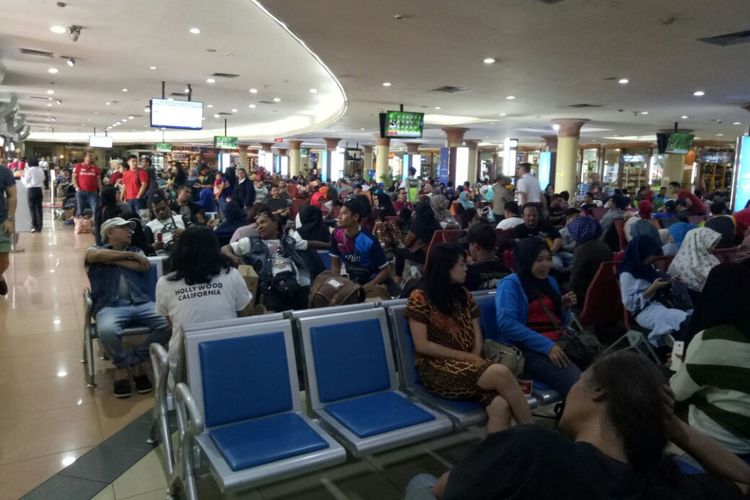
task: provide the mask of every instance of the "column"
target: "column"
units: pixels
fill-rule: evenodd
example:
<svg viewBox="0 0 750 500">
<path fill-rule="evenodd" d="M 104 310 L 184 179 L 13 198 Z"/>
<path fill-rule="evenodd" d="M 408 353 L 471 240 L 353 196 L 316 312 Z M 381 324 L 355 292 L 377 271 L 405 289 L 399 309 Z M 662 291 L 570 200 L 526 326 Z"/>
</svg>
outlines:
<svg viewBox="0 0 750 500">
<path fill-rule="evenodd" d="M 289 157 L 290 177 L 300 176 L 301 164 L 301 148 L 302 140 L 288 140 L 289 148 Z"/>
<path fill-rule="evenodd" d="M 261 142 L 261 149 L 258 153 L 258 165 L 262 167 L 270 173 L 274 173 L 273 166 L 273 158 L 272 147 L 274 143 L 267 143 Z"/>
<path fill-rule="evenodd" d="M 419 154 L 419 147 L 421 143 L 405 143 L 407 147 L 407 152 L 403 155 L 402 164 L 403 168 L 401 177 L 403 181 L 409 177 L 409 169 L 414 168 L 416 171 L 416 175 L 418 178 L 421 174 L 421 157 Z"/>
<path fill-rule="evenodd" d="M 674 181 L 682 183 L 684 159 L 685 156 L 681 154 L 664 154 L 661 161 L 663 169 L 662 186 L 666 186 L 669 182 Z"/>
<path fill-rule="evenodd" d="M 463 145 L 463 138 L 468 129 L 459 127 L 443 127 L 442 129 L 446 136 L 446 148 L 441 148 L 441 166 L 443 167 L 438 169 L 443 172 L 438 174 L 442 182 L 446 180 L 455 184 L 457 181 L 456 163 L 457 153 L 457 148 Z M 444 173 L 446 166 L 448 171 L 447 178 Z M 460 176 L 465 177 L 462 173 Z"/>
<path fill-rule="evenodd" d="M 373 145 L 362 145 L 363 156 L 362 171 L 362 177 L 367 179 L 369 170 L 372 170 L 373 164 Z"/>
<path fill-rule="evenodd" d="M 554 188 L 556 192 L 568 191 L 572 198 L 577 191 L 577 169 L 578 145 L 581 127 L 589 120 L 583 119 L 559 119 L 552 122 L 559 126 L 557 137 L 558 136 Z"/>
<path fill-rule="evenodd" d="M 238 145 L 239 153 L 239 164 L 240 168 L 242 168 L 246 171 L 248 171 L 248 159 L 247 155 L 248 145 Z"/>
<path fill-rule="evenodd" d="M 321 174 L 321 177 L 324 182 L 333 182 L 337 180 L 333 178 L 335 174 L 332 167 L 333 160 L 333 156 L 335 153 L 341 138 L 324 138 L 326 145 L 326 153 L 319 169 Z"/>
<path fill-rule="evenodd" d="M 384 180 L 383 177 L 387 177 L 390 178 L 389 157 L 390 138 L 383 138 L 378 136 L 376 139 L 375 153 L 376 157 L 376 169 L 375 178 L 376 182 L 380 182 Z"/>
<path fill-rule="evenodd" d="M 468 175 L 467 180 L 473 184 L 478 180 L 478 148 L 479 140 L 465 140 L 464 143 L 469 148 L 469 152 Z"/>
</svg>

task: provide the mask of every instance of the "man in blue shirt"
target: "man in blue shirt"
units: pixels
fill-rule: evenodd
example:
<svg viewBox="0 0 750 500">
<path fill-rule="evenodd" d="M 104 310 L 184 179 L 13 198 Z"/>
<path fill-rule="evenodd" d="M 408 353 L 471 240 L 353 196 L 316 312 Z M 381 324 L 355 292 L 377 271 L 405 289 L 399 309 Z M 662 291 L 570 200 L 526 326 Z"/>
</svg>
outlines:
<svg viewBox="0 0 750 500">
<path fill-rule="evenodd" d="M 330 250 L 332 271 L 341 275 L 342 261 L 350 279 L 363 285 L 380 285 L 390 281 L 390 272 L 388 261 L 380 244 L 373 235 L 361 230 L 361 221 L 366 213 L 366 208 L 359 199 L 349 199 L 342 207 L 339 214 L 338 227 L 332 235 Z"/>
<path fill-rule="evenodd" d="M 155 342 L 166 346 L 171 334 L 171 327 L 165 318 L 157 313 L 150 289 L 155 284 L 149 282 L 148 273 L 151 264 L 140 249 L 131 245 L 133 223 L 118 217 L 105 221 L 100 229 L 104 245 L 100 247 L 92 247 L 87 250 L 85 262 L 92 291 L 93 307 L 92 313 L 96 319 L 98 338 L 115 365 L 114 396 L 120 398 L 128 398 L 131 393 L 129 372 L 132 368 L 137 392 L 143 394 L 152 391 L 152 385 L 145 372 L 144 365 L 149 362 L 149 345 Z M 151 331 L 144 341 L 129 350 L 123 346 L 122 333 L 125 326 L 135 322 L 148 327 Z"/>
</svg>

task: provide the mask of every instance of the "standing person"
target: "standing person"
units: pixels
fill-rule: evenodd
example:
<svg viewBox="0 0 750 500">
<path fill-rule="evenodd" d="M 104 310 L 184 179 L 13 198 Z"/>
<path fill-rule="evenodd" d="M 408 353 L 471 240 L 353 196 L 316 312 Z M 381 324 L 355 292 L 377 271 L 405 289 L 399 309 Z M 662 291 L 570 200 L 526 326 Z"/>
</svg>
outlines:
<svg viewBox="0 0 750 500">
<path fill-rule="evenodd" d="M 45 174 L 44 189 L 49 189 L 49 180 L 51 176 L 51 172 L 49 170 L 50 165 L 45 156 L 40 158 L 38 165 Z"/>
<path fill-rule="evenodd" d="M 148 173 L 138 167 L 138 161 L 135 155 L 128 156 L 128 170 L 123 173 L 122 179 L 124 187 L 122 195 L 122 199 L 128 203 L 135 214 L 146 208 L 145 196 L 149 183 L 149 178 Z"/>
<path fill-rule="evenodd" d="M 73 184 L 76 189 L 76 200 L 77 204 L 76 213 L 78 217 L 82 216 L 84 212 L 84 207 L 88 206 L 94 215 L 99 201 L 99 194 L 102 188 L 101 169 L 92 163 L 91 153 L 87 151 L 84 155 L 83 162 L 75 165 L 73 175 Z"/>
<path fill-rule="evenodd" d="M 499 223 L 504 218 L 506 203 L 513 201 L 513 194 L 505 187 L 508 183 L 507 177 L 502 174 L 498 173 L 495 184 L 493 184 L 492 189 L 493 196 L 492 199 L 493 204 L 492 209 L 495 219 Z"/>
<path fill-rule="evenodd" d="M 236 170 L 237 178 L 237 183 L 234 189 L 234 192 L 232 196 L 232 200 L 237 202 L 242 208 L 250 208 L 255 202 L 256 195 L 253 183 L 247 176 L 247 171 L 243 168 L 239 168 Z"/>
<path fill-rule="evenodd" d="M 419 194 L 421 190 L 421 182 L 416 177 L 416 170 L 414 167 L 410 167 L 408 171 L 408 178 L 404 179 L 400 184 L 399 189 L 405 189 L 407 193 L 407 198 L 410 203 L 414 204 L 419 201 Z"/>
<path fill-rule="evenodd" d="M 145 199 L 148 200 L 159 190 L 156 171 L 152 165 L 152 161 L 150 157 L 144 156 L 141 160 L 141 169 L 145 171 L 148 177 L 148 185 L 145 194 Z"/>
<path fill-rule="evenodd" d="M 669 182 L 669 189 L 670 197 L 677 200 L 684 200 L 687 206 L 687 211 L 689 215 L 707 215 L 707 208 L 701 199 L 687 189 L 682 188 L 679 182 L 675 181 Z"/>
<path fill-rule="evenodd" d="M 518 195 L 518 200 L 520 207 L 524 207 L 528 203 L 542 203 L 542 191 L 538 180 L 530 174 L 531 163 L 521 163 L 516 167 L 516 172 L 518 179 L 516 185 L 516 191 Z"/>
<path fill-rule="evenodd" d="M 8 294 L 8 287 L 3 275 L 9 266 L 9 253 L 11 249 L 11 240 L 12 236 L 15 232 L 15 215 L 17 202 L 16 195 L 15 179 L 13 174 L 10 169 L 4 166 L 0 165 L 0 297 Z"/>
<path fill-rule="evenodd" d="M 115 166 L 109 178 L 109 184 L 118 188 L 121 188 L 122 184 L 122 180 L 124 168 L 123 164 L 118 162 Z"/>
<path fill-rule="evenodd" d="M 24 171 L 23 182 L 27 189 L 29 207 L 31 214 L 32 224 L 32 228 L 31 232 L 41 232 L 43 225 L 43 211 L 42 207 L 43 197 L 43 189 L 45 178 L 44 172 L 33 159 L 31 166 Z"/>
</svg>

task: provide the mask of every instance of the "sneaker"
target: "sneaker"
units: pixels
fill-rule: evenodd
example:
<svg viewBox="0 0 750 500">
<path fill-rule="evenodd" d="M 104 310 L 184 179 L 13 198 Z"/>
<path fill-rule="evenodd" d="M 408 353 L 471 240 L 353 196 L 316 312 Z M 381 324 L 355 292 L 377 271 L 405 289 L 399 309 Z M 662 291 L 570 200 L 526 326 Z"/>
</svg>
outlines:
<svg viewBox="0 0 750 500">
<path fill-rule="evenodd" d="M 131 387 L 129 379 L 122 379 L 114 382 L 114 388 L 113 393 L 115 397 L 120 398 L 129 398 L 131 395 Z"/>
<path fill-rule="evenodd" d="M 7 283 L 4 278 L 0 278 L 0 296 L 2 296 L 7 295 L 8 291 L 8 287 Z"/>
<path fill-rule="evenodd" d="M 153 390 L 153 386 L 149 379 L 147 375 L 142 375 L 134 376 L 134 380 L 136 388 L 136 391 L 140 394 L 145 394 L 150 392 Z"/>
</svg>

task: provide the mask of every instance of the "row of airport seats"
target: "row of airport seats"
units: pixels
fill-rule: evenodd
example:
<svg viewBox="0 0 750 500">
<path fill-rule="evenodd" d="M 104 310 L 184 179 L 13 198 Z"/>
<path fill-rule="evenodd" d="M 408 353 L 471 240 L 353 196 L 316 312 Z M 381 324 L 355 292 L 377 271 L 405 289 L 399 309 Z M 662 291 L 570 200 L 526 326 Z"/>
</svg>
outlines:
<svg viewBox="0 0 750 500">
<path fill-rule="evenodd" d="M 172 453 L 167 418 L 168 380 L 167 355 L 163 348 L 155 343 L 151 348 L 156 382 L 154 432 L 164 443 L 171 494 L 181 491 L 187 498 L 197 498 L 195 478 L 206 464 L 223 493 L 273 482 L 345 462 L 348 454 L 355 457 L 376 453 L 482 424 L 487 414 L 478 403 L 442 399 L 423 389 L 413 362 L 413 345 L 405 314 L 406 300 L 392 300 L 234 319 L 185 327 L 185 355 L 187 382 L 179 382 L 174 389 L 177 423 L 176 449 Z M 496 337 L 493 291 L 474 295 L 482 313 L 483 330 L 488 338 Z M 531 407 L 560 400 L 555 393 L 538 389 L 528 400 Z M 298 379 L 298 363 L 302 367 L 306 395 L 303 406 Z"/>
</svg>

